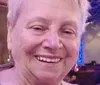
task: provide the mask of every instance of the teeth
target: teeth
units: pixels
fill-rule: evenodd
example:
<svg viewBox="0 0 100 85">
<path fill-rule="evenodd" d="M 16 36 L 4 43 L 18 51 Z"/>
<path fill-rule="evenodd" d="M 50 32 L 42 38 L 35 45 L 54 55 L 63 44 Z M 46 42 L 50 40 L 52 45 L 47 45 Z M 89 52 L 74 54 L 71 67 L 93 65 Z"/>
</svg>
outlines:
<svg viewBox="0 0 100 85">
<path fill-rule="evenodd" d="M 48 62 L 51 63 L 49 62 L 54 63 L 61 61 L 60 60 L 60 58 L 56 58 L 54 59 L 42 57 L 38 57 L 36 58 L 40 61 Z"/>
<path fill-rule="evenodd" d="M 40 60 L 43 60 L 42 56 L 41 58 L 40 56 Z"/>
</svg>

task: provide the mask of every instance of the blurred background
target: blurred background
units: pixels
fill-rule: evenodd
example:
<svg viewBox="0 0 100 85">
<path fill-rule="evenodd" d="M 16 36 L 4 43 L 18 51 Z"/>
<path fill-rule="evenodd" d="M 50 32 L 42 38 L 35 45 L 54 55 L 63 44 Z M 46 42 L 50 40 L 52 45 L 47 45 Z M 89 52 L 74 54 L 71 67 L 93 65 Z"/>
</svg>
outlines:
<svg viewBox="0 0 100 85">
<path fill-rule="evenodd" d="M 0 64 L 7 63 L 8 54 L 7 45 L 7 40 L 6 42 L 7 38 L 7 21 L 6 17 L 7 13 L 7 3 L 6 5 L 7 1 L 8 0 L 0 0 Z"/>
<path fill-rule="evenodd" d="M 91 15 L 88 19 L 86 23 L 87 24 L 85 33 L 82 36 L 80 46 L 79 59 L 78 57 L 77 63 L 71 72 L 65 77 L 65 81 L 69 81 L 71 83 L 77 83 L 81 85 L 100 85 L 100 0 L 89 0 L 89 1 L 91 4 L 91 9 L 89 11 Z M 0 0 L 0 64 L 3 65 L 7 63 L 8 63 L 8 56 L 7 43 L 6 39 L 7 41 L 7 21 L 6 17 L 7 13 L 7 0 Z"/>
</svg>

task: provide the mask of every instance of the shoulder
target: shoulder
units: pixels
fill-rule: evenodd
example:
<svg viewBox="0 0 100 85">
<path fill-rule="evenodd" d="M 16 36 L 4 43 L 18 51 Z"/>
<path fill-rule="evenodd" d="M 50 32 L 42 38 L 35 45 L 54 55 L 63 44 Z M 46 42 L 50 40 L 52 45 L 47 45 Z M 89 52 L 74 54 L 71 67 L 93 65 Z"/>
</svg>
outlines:
<svg viewBox="0 0 100 85">
<path fill-rule="evenodd" d="M 77 84 L 71 84 L 64 81 L 63 80 L 62 85 L 79 85 Z"/>
<path fill-rule="evenodd" d="M 0 72 L 0 82 L 3 81 L 5 81 L 8 76 L 8 69 L 4 70 L 2 69 Z"/>
<path fill-rule="evenodd" d="M 12 62 L 9 63 L 0 65 L 0 71 L 7 69 L 11 69 L 10 68 L 14 67 L 14 63 Z"/>
<path fill-rule="evenodd" d="M 13 75 L 12 68 L 5 68 L 5 67 L 4 65 L 1 69 L 0 67 L 0 84 L 5 85 L 9 85 L 4 83 L 9 83 L 10 80 L 14 78 L 13 77 L 12 73 Z"/>
</svg>

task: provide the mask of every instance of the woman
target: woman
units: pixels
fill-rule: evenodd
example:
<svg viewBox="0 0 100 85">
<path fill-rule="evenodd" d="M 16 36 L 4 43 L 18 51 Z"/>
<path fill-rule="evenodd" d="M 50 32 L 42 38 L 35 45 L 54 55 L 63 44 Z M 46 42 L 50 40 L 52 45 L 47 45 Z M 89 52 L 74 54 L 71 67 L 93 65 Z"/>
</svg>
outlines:
<svg viewBox="0 0 100 85">
<path fill-rule="evenodd" d="M 86 0 L 9 0 L 8 3 L 8 47 L 10 54 L 14 61 L 14 65 L 12 68 L 5 70 L 1 71 L 0 75 L 0 79 L 1 85 L 70 85 L 70 84 L 63 82 L 63 79 L 68 73 L 71 69 L 75 63 L 77 59 L 79 48 L 79 44 L 81 35 L 84 31 L 85 23 L 88 13 L 88 1 Z"/>
</svg>

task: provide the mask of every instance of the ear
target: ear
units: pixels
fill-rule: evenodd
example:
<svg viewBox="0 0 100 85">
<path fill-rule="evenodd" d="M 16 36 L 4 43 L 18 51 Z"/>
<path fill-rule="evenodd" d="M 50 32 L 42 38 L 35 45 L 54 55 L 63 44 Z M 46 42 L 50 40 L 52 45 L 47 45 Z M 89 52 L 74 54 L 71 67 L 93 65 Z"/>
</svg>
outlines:
<svg viewBox="0 0 100 85">
<path fill-rule="evenodd" d="M 8 50 L 10 50 L 11 52 L 12 48 L 12 44 L 11 31 L 11 26 L 9 24 L 7 27 L 8 31 L 7 38 L 7 44 Z"/>
</svg>

